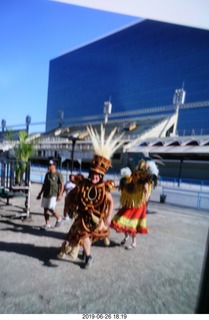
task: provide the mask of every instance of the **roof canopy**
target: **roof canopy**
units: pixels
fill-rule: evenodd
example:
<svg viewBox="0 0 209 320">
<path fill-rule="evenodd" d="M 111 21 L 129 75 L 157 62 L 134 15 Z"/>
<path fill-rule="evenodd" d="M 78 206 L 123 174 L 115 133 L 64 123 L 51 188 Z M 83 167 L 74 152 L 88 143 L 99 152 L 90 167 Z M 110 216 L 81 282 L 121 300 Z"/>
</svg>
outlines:
<svg viewBox="0 0 209 320">
<path fill-rule="evenodd" d="M 130 0 L 72 0 L 51 0 L 54 1 L 61 2 L 80 6 L 122 14 L 147 19 L 170 23 L 199 28 L 205 29 L 209 30 L 209 21 L 208 17 L 209 7 L 209 1 L 203 0 L 158 0 L 132 0 L 130 3 Z"/>
</svg>

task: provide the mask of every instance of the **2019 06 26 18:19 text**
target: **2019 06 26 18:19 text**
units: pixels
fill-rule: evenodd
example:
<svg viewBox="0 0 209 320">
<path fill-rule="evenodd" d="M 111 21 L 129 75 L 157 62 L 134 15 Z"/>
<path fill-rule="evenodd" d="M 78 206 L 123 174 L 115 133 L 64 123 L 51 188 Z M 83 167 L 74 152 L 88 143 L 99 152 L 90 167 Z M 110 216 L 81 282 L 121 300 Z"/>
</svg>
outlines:
<svg viewBox="0 0 209 320">
<path fill-rule="evenodd" d="M 101 320 L 126 320 L 128 319 L 128 315 L 126 314 L 82 314 L 82 320 L 98 320 L 96 319 Z"/>
</svg>

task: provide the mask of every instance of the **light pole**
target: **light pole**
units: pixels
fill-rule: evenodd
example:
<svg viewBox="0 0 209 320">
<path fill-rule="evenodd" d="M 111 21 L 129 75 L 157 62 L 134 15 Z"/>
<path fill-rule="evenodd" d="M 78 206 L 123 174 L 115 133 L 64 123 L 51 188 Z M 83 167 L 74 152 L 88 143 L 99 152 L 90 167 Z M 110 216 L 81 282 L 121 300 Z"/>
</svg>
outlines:
<svg viewBox="0 0 209 320">
<path fill-rule="evenodd" d="M 173 134 L 176 135 L 177 124 L 178 120 L 179 111 L 179 107 L 184 104 L 185 101 L 186 93 L 184 89 L 176 89 L 173 97 L 173 105 L 177 106 L 176 107 L 176 110 L 177 118 L 174 129 L 173 130 Z"/>
<path fill-rule="evenodd" d="M 104 120 L 104 124 L 107 124 L 108 120 L 108 115 L 111 114 L 112 110 L 112 105 L 110 99 L 108 100 L 110 101 L 105 101 L 104 103 L 104 107 L 103 111 L 105 115 Z"/>
<path fill-rule="evenodd" d="M 58 113 L 58 118 L 59 128 L 62 128 L 63 121 L 64 117 L 64 112 L 61 110 L 59 110 Z"/>
<path fill-rule="evenodd" d="M 176 119 L 175 125 L 173 130 L 173 134 L 176 135 L 176 131 L 178 119 L 179 113 L 179 107 L 184 104 L 186 95 L 186 92 L 182 89 L 176 89 L 173 98 L 173 103 L 176 107 L 177 121 Z M 179 170 L 178 181 L 178 186 L 180 186 L 181 177 L 183 162 L 183 156 L 180 160 Z"/>
<path fill-rule="evenodd" d="M 6 124 L 6 120 L 4 119 L 3 118 L 1 124 L 2 128 L 2 132 L 5 132 Z"/>
<path fill-rule="evenodd" d="M 72 145 L 71 156 L 71 173 L 73 172 L 74 164 L 74 154 L 76 142 L 79 140 L 82 140 L 78 137 L 72 136 L 69 136 L 68 139 L 70 141 L 72 141 Z"/>
<path fill-rule="evenodd" d="M 29 132 L 29 126 L 31 122 L 31 118 L 28 114 L 26 117 L 26 127 L 27 135 Z"/>
</svg>

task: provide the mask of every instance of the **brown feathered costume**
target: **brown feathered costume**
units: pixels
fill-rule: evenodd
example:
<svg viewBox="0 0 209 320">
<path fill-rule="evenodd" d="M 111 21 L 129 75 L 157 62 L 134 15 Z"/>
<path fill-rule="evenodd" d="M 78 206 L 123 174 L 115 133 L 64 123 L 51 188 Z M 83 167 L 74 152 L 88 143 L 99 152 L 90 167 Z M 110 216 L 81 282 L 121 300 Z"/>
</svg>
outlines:
<svg viewBox="0 0 209 320">
<path fill-rule="evenodd" d="M 101 125 L 101 136 L 98 135 L 97 131 L 90 128 L 87 129 L 91 138 L 95 153 L 90 166 L 90 174 L 95 173 L 100 175 L 100 183 L 95 184 L 89 179 L 84 178 L 82 175 L 75 175 L 75 182 L 76 186 L 68 195 L 66 201 L 67 209 L 71 218 L 76 217 L 66 237 L 66 239 L 62 245 L 61 251 L 59 257 L 63 258 L 66 252 L 73 258 L 76 258 L 78 254 L 79 249 L 83 244 L 83 240 L 85 237 L 89 237 L 92 243 L 100 239 L 104 239 L 108 245 L 108 238 L 110 231 L 109 227 L 104 224 L 107 218 L 108 210 L 108 200 L 107 193 L 114 189 L 115 185 L 113 181 L 109 180 L 105 182 L 103 180 L 104 175 L 111 165 L 111 157 L 115 150 L 122 145 L 121 138 L 122 136 L 117 137 L 117 139 L 112 139 L 116 131 L 116 128 L 111 132 L 107 140 L 105 142 L 105 132 L 103 127 Z"/>
</svg>

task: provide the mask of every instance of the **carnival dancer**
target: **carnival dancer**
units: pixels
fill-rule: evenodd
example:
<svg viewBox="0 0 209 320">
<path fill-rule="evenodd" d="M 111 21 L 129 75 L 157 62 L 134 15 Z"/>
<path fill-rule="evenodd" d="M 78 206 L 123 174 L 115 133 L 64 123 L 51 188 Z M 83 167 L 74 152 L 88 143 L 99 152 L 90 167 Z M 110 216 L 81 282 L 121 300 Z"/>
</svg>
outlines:
<svg viewBox="0 0 209 320">
<path fill-rule="evenodd" d="M 122 186 L 121 191 L 121 195 L 120 202 L 122 207 L 113 218 L 111 223 L 111 227 L 117 231 L 125 234 L 125 238 L 121 243 L 121 245 L 125 245 L 130 235 L 132 237 L 132 241 L 131 245 L 125 247 L 128 249 L 132 249 L 136 247 L 136 234 L 139 233 L 145 234 L 148 233 L 146 222 L 146 203 L 149 199 L 148 186 L 148 182 L 150 178 L 147 172 L 140 169 L 139 170 L 135 169 L 131 174 L 132 175 L 128 174 Z"/>
<path fill-rule="evenodd" d="M 105 142 L 105 131 L 102 125 L 101 128 L 101 136 L 99 136 L 98 132 L 92 128 L 87 128 L 92 142 L 95 154 L 90 166 L 89 179 L 83 178 L 76 183 L 76 187 L 69 193 L 67 201 L 69 208 L 69 212 L 73 211 L 75 214 L 75 219 L 62 246 L 59 258 L 63 258 L 67 252 L 71 257 L 76 258 L 78 254 L 78 251 L 81 245 L 84 249 L 85 259 L 84 268 L 90 267 L 93 261 L 91 254 L 91 247 L 92 243 L 100 239 L 103 240 L 108 238 L 110 231 L 109 227 L 111 222 L 113 207 L 113 199 L 110 192 L 114 185 L 114 181 L 103 181 L 104 176 L 111 164 L 110 158 L 113 154 L 123 143 L 120 136 L 113 140 L 113 138 L 116 132 L 116 128 L 111 132 L 107 140 Z"/>
<path fill-rule="evenodd" d="M 153 190 L 157 185 L 158 178 L 159 172 L 159 170 L 154 160 L 149 159 L 151 160 L 142 159 L 139 163 L 139 169 L 147 173 L 149 178 L 148 181 L 148 191 L 147 204 L 146 202 L 147 208 L 145 209 L 148 209 L 148 204 Z"/>
<path fill-rule="evenodd" d="M 121 192 L 129 180 L 129 182 L 131 182 L 131 178 L 132 172 L 130 168 L 128 167 L 124 167 L 126 168 L 122 168 L 120 172 L 121 174 L 121 176 L 120 183 L 118 188 Z"/>
</svg>

